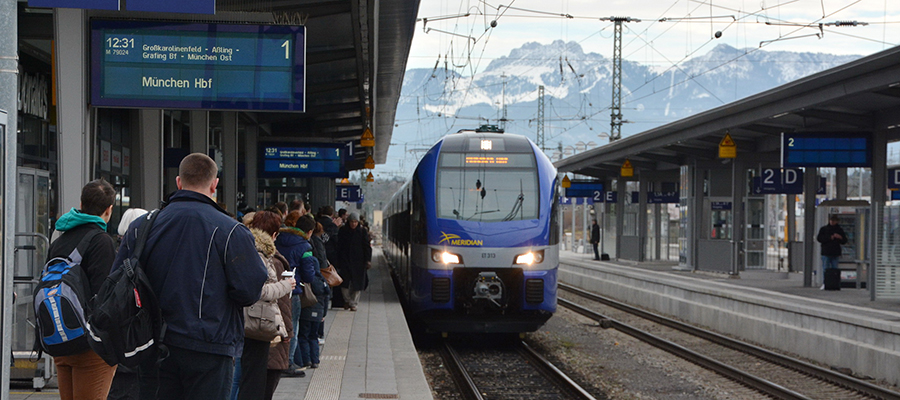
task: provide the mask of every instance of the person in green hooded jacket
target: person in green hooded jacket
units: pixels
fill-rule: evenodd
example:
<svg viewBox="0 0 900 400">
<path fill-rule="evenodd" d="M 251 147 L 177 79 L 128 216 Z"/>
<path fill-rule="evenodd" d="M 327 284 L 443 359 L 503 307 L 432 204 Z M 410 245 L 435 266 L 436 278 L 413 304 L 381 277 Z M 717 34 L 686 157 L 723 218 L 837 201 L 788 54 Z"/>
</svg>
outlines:
<svg viewBox="0 0 900 400">
<path fill-rule="evenodd" d="M 56 221 L 55 229 L 63 233 L 49 246 L 47 260 L 59 257 L 66 257 L 75 249 L 84 236 L 93 230 L 99 230 L 106 232 L 116 194 L 111 184 L 101 178 L 88 183 L 82 189 L 80 210 L 73 208 Z M 107 365 L 96 353 L 89 349 L 82 353 L 53 358 L 58 372 L 59 393 L 62 400 L 76 399 L 105 400 L 117 367 Z M 82 259 L 81 266 L 89 281 L 90 296 L 95 295 L 108 275 L 116 255 L 115 243 L 109 234 L 98 234 L 92 238 Z"/>
</svg>

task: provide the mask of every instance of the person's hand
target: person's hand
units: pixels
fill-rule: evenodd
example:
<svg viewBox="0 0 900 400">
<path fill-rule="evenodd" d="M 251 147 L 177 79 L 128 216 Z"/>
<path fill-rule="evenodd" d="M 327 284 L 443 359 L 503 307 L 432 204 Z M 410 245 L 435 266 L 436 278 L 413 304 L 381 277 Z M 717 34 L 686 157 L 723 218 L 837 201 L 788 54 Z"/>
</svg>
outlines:
<svg viewBox="0 0 900 400">
<path fill-rule="evenodd" d="M 366 262 L 366 268 L 367 270 L 371 269 L 371 262 Z"/>
<path fill-rule="evenodd" d="M 290 283 L 291 287 L 292 290 L 296 288 L 296 280 L 293 278 L 287 278 Z"/>
</svg>

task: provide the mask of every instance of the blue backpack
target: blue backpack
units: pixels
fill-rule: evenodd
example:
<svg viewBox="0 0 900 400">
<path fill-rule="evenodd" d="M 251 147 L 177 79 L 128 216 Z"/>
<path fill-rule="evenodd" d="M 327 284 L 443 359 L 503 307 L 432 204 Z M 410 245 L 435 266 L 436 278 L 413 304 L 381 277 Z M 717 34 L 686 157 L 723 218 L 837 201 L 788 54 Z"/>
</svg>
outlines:
<svg viewBox="0 0 900 400">
<path fill-rule="evenodd" d="M 80 265 L 90 243 L 95 236 L 104 232 L 97 230 L 91 230 L 81 240 L 74 250 L 66 257 L 57 257 L 47 261 L 43 268 L 40 281 L 34 291 L 35 335 L 35 350 L 55 357 L 77 354 L 90 349 L 86 336 L 85 321 L 90 312 L 90 299 L 89 279 Z"/>
</svg>

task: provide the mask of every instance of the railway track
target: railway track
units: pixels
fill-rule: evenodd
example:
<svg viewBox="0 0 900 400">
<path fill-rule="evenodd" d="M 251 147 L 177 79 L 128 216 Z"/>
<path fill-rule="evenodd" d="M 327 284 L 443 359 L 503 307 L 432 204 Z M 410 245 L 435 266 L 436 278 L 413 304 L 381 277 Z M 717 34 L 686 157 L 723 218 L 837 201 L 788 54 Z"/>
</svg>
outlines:
<svg viewBox="0 0 900 400">
<path fill-rule="evenodd" d="M 445 367 L 450 371 L 464 400 L 504 399 L 557 400 L 594 400 L 595 398 L 548 361 L 522 342 L 509 345 L 476 345 L 458 346 L 444 340 L 441 351 Z"/>
<path fill-rule="evenodd" d="M 862 399 L 866 398 L 883 399 L 900 399 L 900 394 L 865 381 L 712 332 L 642 310 L 614 300 L 564 284 L 559 284 L 560 289 L 584 299 L 599 303 L 625 313 L 620 319 L 629 318 L 635 320 L 630 324 L 611 318 L 585 306 L 560 297 L 559 304 L 587 317 L 599 321 L 603 327 L 613 328 L 709 369 L 776 399 Z M 652 334 L 647 331 L 652 330 L 657 334 Z"/>
</svg>

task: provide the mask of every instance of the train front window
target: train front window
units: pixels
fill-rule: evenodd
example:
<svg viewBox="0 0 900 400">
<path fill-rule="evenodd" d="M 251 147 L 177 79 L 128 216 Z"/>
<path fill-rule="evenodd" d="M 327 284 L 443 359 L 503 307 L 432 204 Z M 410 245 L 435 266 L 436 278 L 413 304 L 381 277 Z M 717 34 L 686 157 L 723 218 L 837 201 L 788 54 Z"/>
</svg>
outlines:
<svg viewBox="0 0 900 400">
<path fill-rule="evenodd" d="M 538 179 L 534 154 L 517 153 L 443 153 L 440 160 L 437 179 L 437 213 L 439 218 L 485 222 L 496 222 L 520 220 L 537 219 L 539 210 Z"/>
</svg>

